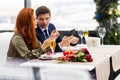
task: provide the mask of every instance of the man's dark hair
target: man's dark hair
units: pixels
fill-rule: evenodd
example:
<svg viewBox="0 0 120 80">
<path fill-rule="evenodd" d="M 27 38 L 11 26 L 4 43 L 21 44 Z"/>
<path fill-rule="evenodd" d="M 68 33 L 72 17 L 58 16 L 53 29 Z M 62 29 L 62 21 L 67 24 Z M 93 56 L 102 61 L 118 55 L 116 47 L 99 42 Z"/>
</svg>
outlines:
<svg viewBox="0 0 120 80">
<path fill-rule="evenodd" d="M 44 14 L 48 13 L 51 17 L 51 14 L 50 9 L 45 6 L 41 6 L 37 8 L 36 11 L 36 16 L 38 17 L 39 14 Z"/>
</svg>

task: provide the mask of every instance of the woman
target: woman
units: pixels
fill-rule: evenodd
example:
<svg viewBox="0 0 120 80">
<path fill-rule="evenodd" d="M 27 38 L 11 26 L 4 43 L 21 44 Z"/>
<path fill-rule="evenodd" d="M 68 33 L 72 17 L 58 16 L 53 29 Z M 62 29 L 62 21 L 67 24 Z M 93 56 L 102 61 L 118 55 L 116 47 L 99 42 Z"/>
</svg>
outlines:
<svg viewBox="0 0 120 80">
<path fill-rule="evenodd" d="M 50 38 L 43 42 L 45 43 L 41 44 L 40 45 L 40 41 L 39 43 L 36 37 L 35 29 L 34 16 L 34 10 L 30 8 L 23 8 L 19 13 L 17 17 L 16 24 L 13 37 L 12 37 L 9 48 L 8 53 L 7 52 L 8 57 L 22 58 L 26 59 L 30 59 L 37 58 L 43 53 L 47 51 L 50 51 L 49 45 L 49 41 L 53 38 Z"/>
</svg>

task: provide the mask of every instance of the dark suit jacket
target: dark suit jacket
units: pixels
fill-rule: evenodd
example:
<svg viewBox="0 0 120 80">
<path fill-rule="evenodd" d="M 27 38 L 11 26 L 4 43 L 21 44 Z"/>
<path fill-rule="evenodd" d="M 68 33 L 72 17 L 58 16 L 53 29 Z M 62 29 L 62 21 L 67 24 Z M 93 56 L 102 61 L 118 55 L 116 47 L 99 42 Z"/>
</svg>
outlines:
<svg viewBox="0 0 120 80">
<path fill-rule="evenodd" d="M 43 43 L 45 39 L 44 33 L 42 31 L 37 24 L 36 32 L 38 40 Z M 62 38 L 59 36 L 56 40 L 56 44 L 57 42 L 55 52 L 61 52 L 62 51 L 59 46 L 58 43 L 62 41 Z M 48 31 L 50 35 L 51 33 L 54 29 L 56 29 L 54 25 L 51 23 L 50 23 L 48 27 Z"/>
</svg>

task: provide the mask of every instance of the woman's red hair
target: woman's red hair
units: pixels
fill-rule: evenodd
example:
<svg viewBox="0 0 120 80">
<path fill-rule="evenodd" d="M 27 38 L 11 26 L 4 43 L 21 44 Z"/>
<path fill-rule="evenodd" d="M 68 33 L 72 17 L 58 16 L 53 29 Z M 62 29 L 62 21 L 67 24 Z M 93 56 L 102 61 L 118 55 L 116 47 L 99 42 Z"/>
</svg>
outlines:
<svg viewBox="0 0 120 80">
<path fill-rule="evenodd" d="M 23 37 L 26 43 L 29 50 L 36 49 L 38 45 L 37 46 L 37 41 L 35 29 L 34 16 L 34 10 L 31 8 L 23 8 L 19 13 L 17 17 L 15 29 L 15 32 L 20 33 Z"/>
</svg>

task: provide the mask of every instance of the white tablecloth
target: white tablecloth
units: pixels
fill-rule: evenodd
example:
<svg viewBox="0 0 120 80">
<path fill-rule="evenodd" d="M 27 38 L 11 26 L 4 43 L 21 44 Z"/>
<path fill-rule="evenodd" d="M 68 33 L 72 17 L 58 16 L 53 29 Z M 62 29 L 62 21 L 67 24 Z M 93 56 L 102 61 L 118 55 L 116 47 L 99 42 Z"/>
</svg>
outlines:
<svg viewBox="0 0 120 80">
<path fill-rule="evenodd" d="M 76 46 L 73 48 L 78 49 L 79 49 L 84 47 L 89 49 L 87 50 L 89 50 L 91 54 L 100 54 L 107 55 L 112 57 L 112 60 L 113 70 L 116 71 L 120 69 L 120 45 L 102 45 L 94 47 L 88 47 L 85 45 L 80 45 L 80 44 Z"/>
<path fill-rule="evenodd" d="M 107 55 L 111 57 L 112 59 L 112 65 L 113 69 L 115 72 L 120 69 L 120 45 L 105 45 L 95 46 L 97 47 L 93 46 L 89 47 L 86 45 L 80 45 L 80 44 L 76 46 L 71 48 L 72 49 L 77 50 L 83 48 L 88 48 L 88 50 L 89 50 L 91 54 L 96 54 Z"/>
<path fill-rule="evenodd" d="M 110 71 L 109 60 L 109 56 L 107 55 L 103 55 L 99 54 L 95 55 L 97 54 L 92 54 L 93 60 L 93 62 L 89 62 L 85 63 L 81 62 L 68 62 L 61 64 L 60 64 L 56 61 L 51 61 L 47 60 L 49 61 L 34 60 L 26 62 L 22 64 L 21 65 L 21 66 L 30 67 L 55 67 L 58 68 L 56 67 L 61 68 L 68 68 L 72 69 L 72 68 L 76 69 L 80 69 L 90 71 L 94 69 L 95 67 L 96 71 L 96 74 L 97 80 L 108 80 Z M 104 65 L 104 69 L 103 67 Z"/>
<path fill-rule="evenodd" d="M 102 46 L 94 47 L 90 47 L 88 48 L 92 55 L 93 54 L 100 54 L 109 55 L 113 58 L 112 59 L 113 70 L 116 71 L 120 69 L 120 46 L 114 45 L 104 45 Z"/>
</svg>

